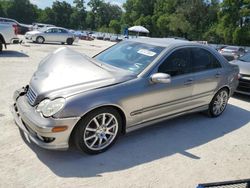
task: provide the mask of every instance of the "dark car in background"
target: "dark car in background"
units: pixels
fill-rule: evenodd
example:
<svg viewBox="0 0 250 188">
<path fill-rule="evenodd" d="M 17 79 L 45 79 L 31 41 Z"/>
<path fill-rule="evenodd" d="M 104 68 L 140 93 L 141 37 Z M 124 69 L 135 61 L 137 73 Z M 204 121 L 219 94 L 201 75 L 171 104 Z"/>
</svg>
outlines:
<svg viewBox="0 0 250 188">
<path fill-rule="evenodd" d="M 221 54 L 222 55 L 229 61 L 231 61 L 235 59 L 237 59 L 245 54 L 246 52 L 244 48 L 235 46 L 228 46 L 226 47 L 219 50 L 219 51 Z"/>
<path fill-rule="evenodd" d="M 250 53 L 247 53 L 241 57 L 237 60 L 231 61 L 230 63 L 234 64 L 239 66 L 240 72 L 239 84 L 236 90 L 236 92 L 243 94 L 250 95 Z"/>
</svg>

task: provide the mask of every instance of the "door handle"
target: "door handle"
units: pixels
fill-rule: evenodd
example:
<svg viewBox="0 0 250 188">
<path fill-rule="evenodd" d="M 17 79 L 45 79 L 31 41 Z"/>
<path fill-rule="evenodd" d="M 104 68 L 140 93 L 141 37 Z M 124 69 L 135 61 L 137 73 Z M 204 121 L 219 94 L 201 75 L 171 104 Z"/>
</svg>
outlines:
<svg viewBox="0 0 250 188">
<path fill-rule="evenodd" d="M 194 81 L 195 80 L 191 78 L 189 79 L 183 83 L 185 84 L 183 85 L 192 85 Z"/>
</svg>

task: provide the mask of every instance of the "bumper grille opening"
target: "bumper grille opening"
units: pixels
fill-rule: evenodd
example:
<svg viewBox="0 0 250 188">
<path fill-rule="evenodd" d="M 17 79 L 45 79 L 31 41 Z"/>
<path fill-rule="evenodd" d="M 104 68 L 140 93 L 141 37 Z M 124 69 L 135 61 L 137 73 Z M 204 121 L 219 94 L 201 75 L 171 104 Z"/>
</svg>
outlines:
<svg viewBox="0 0 250 188">
<path fill-rule="evenodd" d="M 46 143 L 50 143 L 54 141 L 56 139 L 52 137 L 47 137 L 41 136 L 38 134 L 36 134 L 38 138 L 42 141 Z"/>
</svg>

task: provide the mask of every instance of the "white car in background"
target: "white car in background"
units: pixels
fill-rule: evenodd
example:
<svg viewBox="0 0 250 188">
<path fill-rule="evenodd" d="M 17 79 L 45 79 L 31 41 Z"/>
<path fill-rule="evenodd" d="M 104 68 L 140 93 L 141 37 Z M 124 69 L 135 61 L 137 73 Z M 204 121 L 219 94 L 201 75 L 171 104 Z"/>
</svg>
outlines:
<svg viewBox="0 0 250 188">
<path fill-rule="evenodd" d="M 0 53 L 5 45 L 5 49 L 7 44 L 16 43 L 20 42 L 19 41 L 19 39 L 17 35 L 17 25 L 15 24 L 4 23 L 0 23 Z"/>
<path fill-rule="evenodd" d="M 73 33 L 68 30 L 64 28 L 58 27 L 47 27 L 49 28 L 45 28 L 38 30 L 27 32 L 25 35 L 25 39 L 34 42 L 42 44 L 42 43 L 47 42 L 58 42 L 62 44 L 67 43 L 68 45 L 72 45 L 75 39 L 75 37 Z"/>
</svg>

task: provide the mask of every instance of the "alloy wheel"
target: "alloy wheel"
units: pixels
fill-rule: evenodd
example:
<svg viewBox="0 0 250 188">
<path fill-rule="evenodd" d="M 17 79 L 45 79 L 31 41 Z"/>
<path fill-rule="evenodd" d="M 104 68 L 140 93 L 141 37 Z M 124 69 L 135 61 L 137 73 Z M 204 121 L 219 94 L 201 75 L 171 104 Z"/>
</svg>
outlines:
<svg viewBox="0 0 250 188">
<path fill-rule="evenodd" d="M 214 101 L 212 110 L 213 110 L 214 115 L 218 116 L 219 115 L 223 112 L 227 104 L 228 99 L 228 95 L 227 91 L 223 90 L 216 96 L 216 97 Z"/>
<path fill-rule="evenodd" d="M 92 118 L 87 125 L 84 131 L 83 138 L 83 140 L 85 144 L 89 149 L 97 151 L 97 150 L 101 150 L 109 146 L 115 138 L 118 132 L 118 121 L 114 115 L 109 113 L 101 113 Z"/>
</svg>

